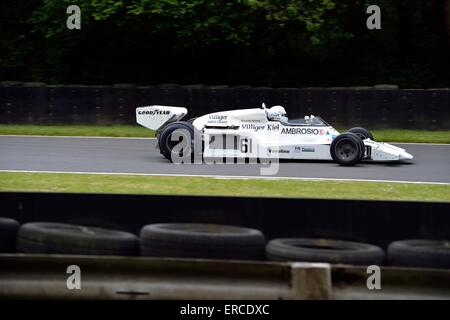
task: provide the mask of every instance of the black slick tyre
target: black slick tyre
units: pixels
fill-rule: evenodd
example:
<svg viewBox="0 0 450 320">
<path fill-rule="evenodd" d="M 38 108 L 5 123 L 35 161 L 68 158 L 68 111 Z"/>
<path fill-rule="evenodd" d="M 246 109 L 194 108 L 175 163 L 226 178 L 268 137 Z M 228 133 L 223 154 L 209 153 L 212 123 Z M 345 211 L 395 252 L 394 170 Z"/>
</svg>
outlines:
<svg viewBox="0 0 450 320">
<path fill-rule="evenodd" d="M 357 135 L 363 140 L 368 138 L 373 141 L 375 141 L 374 137 L 372 133 L 366 129 L 361 127 L 355 127 L 350 129 L 347 131 Z"/>
<path fill-rule="evenodd" d="M 174 157 L 176 156 L 183 159 L 187 159 L 188 161 L 192 161 L 194 153 L 194 128 L 192 124 L 187 122 L 180 122 L 172 122 L 164 128 L 158 136 L 158 145 L 160 149 L 161 154 L 168 160 L 173 161 Z M 173 150 L 179 143 L 183 143 L 186 147 L 189 153 L 188 155 L 184 154 L 184 147 L 177 155 Z M 178 137 L 172 136 L 175 132 L 179 135 Z"/>
<path fill-rule="evenodd" d="M 364 144 L 360 137 L 353 133 L 348 132 L 339 135 L 333 140 L 330 146 L 330 153 L 333 160 L 337 163 L 341 165 L 347 165 L 345 166 L 353 165 L 357 163 L 363 158 L 365 150 L 364 148 Z"/>
</svg>

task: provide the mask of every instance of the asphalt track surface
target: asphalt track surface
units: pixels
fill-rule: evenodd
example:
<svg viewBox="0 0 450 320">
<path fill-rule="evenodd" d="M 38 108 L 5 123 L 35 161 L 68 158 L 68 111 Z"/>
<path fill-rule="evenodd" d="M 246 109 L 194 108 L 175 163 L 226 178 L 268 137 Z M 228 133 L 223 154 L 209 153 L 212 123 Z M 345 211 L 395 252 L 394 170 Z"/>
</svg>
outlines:
<svg viewBox="0 0 450 320">
<path fill-rule="evenodd" d="M 261 164 L 219 164 L 213 165 L 201 164 L 175 165 L 163 158 L 155 147 L 156 139 L 106 138 L 0 136 L 0 170 L 72 172 L 101 173 L 125 173 L 167 175 L 186 175 L 240 177 L 261 177 Z M 342 167 L 330 161 L 310 162 L 280 162 L 277 177 L 327 179 L 345 179 L 423 182 L 450 183 L 450 145 L 426 144 L 406 144 L 396 143 L 395 145 L 404 148 L 415 157 L 412 161 L 405 163 L 382 163 L 364 162 L 352 167 Z"/>
</svg>

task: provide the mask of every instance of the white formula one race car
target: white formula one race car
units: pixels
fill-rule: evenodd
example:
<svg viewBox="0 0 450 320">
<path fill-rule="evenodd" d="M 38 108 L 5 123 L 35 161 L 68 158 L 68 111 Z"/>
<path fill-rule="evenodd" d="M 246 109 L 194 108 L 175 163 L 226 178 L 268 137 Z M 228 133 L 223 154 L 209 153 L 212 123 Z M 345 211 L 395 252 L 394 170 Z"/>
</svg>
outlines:
<svg viewBox="0 0 450 320">
<path fill-rule="evenodd" d="M 294 120 L 288 119 L 285 109 L 281 106 L 274 106 L 268 109 L 263 103 L 262 108 L 244 109 L 212 113 L 186 121 L 180 121 L 187 113 L 187 108 L 155 105 L 136 108 L 137 121 L 140 125 L 156 131 L 158 146 L 162 155 L 173 162 L 175 157 L 201 155 L 201 159 L 219 157 L 241 159 L 268 158 L 314 160 L 332 160 L 342 165 L 353 165 L 362 160 L 385 161 L 412 160 L 413 156 L 401 148 L 385 143 L 376 142 L 370 132 L 360 127 L 353 128 L 344 133 L 340 133 L 321 118 L 313 115 Z"/>
</svg>

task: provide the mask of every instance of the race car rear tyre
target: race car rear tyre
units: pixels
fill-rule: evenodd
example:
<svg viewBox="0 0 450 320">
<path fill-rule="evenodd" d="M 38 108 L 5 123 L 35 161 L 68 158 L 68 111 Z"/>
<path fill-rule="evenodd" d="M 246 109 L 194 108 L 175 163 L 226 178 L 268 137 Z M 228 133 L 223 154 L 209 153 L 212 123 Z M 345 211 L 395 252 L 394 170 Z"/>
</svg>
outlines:
<svg viewBox="0 0 450 320">
<path fill-rule="evenodd" d="M 17 251 L 24 253 L 55 254 L 107 255 L 124 256 L 135 256 L 139 254 L 139 239 L 131 233 L 94 227 L 88 227 L 84 226 L 60 223 L 35 222 L 25 224 L 20 227 L 17 240 Z"/>
<path fill-rule="evenodd" d="M 192 124 L 187 122 L 183 122 L 174 122 L 168 125 L 163 129 L 159 135 L 158 139 L 158 143 L 160 150 L 161 154 L 168 160 L 172 161 L 177 157 L 181 164 L 187 161 L 191 162 L 193 160 L 194 150 L 194 128 Z M 183 147 L 177 155 L 172 151 L 176 145 L 183 141 L 183 139 L 191 139 L 186 146 L 189 146 L 189 155 L 184 154 L 184 149 Z M 176 141 L 172 141 L 172 134 L 176 131 L 180 134 L 180 138 Z"/>
<path fill-rule="evenodd" d="M 195 223 L 166 223 L 164 224 L 153 224 L 142 227 L 140 235 L 141 239 L 141 255 L 145 256 L 217 259 L 263 260 L 264 256 L 265 236 L 258 230 L 233 226 L 211 224 Z"/>
<path fill-rule="evenodd" d="M 385 255 L 383 250 L 376 246 L 369 244 L 354 242 L 336 240 L 320 239 L 289 238 L 271 240 L 266 247 L 266 259 L 274 261 L 290 261 L 313 262 L 324 262 L 338 264 L 367 265 L 378 264 L 382 264 Z"/>
<path fill-rule="evenodd" d="M 360 127 L 355 127 L 350 129 L 349 128 L 348 132 L 354 133 L 360 137 L 363 140 L 368 138 L 373 141 L 375 140 L 374 137 L 371 132 L 364 128 Z"/>
<path fill-rule="evenodd" d="M 390 244 L 387 251 L 388 263 L 393 266 L 415 267 L 432 268 L 450 268 L 450 240 L 429 240 L 416 239 L 412 240 L 404 240 L 396 241 Z"/>
<path fill-rule="evenodd" d="M 341 165 L 353 165 L 360 161 L 363 157 L 365 151 L 364 144 L 360 137 L 353 133 L 348 132 L 338 135 L 332 142 L 330 148 L 330 153 L 333 160 L 337 163 Z"/>
<path fill-rule="evenodd" d="M 19 227 L 19 222 L 15 220 L 10 218 L 0 217 L 0 253 L 14 253 L 16 250 L 16 242 L 17 234 Z"/>
</svg>

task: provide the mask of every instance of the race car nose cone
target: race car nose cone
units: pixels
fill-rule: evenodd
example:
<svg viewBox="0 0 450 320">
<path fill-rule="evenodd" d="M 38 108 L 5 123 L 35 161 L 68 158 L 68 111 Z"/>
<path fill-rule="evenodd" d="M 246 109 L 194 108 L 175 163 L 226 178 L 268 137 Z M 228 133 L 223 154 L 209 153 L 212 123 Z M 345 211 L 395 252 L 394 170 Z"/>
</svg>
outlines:
<svg viewBox="0 0 450 320">
<path fill-rule="evenodd" d="M 414 157 L 410 154 L 406 152 L 404 152 L 399 155 L 399 160 L 412 160 L 413 158 Z"/>
</svg>

